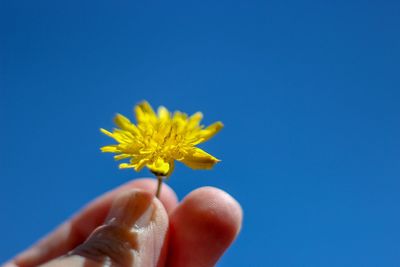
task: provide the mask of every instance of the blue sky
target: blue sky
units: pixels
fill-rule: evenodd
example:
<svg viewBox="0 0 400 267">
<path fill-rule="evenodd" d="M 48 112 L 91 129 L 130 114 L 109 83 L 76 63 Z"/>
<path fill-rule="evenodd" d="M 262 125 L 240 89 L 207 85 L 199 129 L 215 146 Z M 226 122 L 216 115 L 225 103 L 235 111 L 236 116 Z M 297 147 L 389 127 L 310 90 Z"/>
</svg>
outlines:
<svg viewBox="0 0 400 267">
<path fill-rule="evenodd" d="M 204 111 L 206 125 L 220 119 L 226 126 L 217 136 L 201 147 L 223 160 L 213 171 L 192 171 L 179 164 L 169 183 L 181 198 L 198 186 L 213 185 L 226 190 L 239 200 L 244 210 L 244 225 L 240 236 L 218 266 L 388 266 L 400 266 L 400 49 L 400 3 L 395 1 L 87 1 L 45 1 L 0 1 L 0 117 L 1 123 L 0 174 L 1 230 L 0 262 L 10 257 L 42 236 L 94 197 L 131 179 L 151 175 L 147 172 L 119 171 L 110 154 L 100 154 L 99 147 L 111 141 L 97 130 L 112 127 L 112 118 L 117 111 L 131 117 L 133 105 L 146 98 L 155 106 L 162 105 L 187 112 Z"/>
</svg>

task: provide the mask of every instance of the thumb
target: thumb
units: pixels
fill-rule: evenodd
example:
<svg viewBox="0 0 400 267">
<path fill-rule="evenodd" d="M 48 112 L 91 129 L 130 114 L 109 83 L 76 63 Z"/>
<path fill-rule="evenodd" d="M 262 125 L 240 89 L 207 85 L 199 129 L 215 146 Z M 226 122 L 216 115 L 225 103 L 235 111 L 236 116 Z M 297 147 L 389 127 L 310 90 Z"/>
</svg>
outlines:
<svg viewBox="0 0 400 267">
<path fill-rule="evenodd" d="M 164 265 L 166 251 L 168 223 L 167 213 L 159 200 L 155 198 L 149 193 L 137 190 L 133 190 L 120 194 L 114 202 L 105 223 L 101 226 L 94 230 L 87 240 L 65 256 L 54 260 L 44 265 L 45 267 L 56 266 L 125 266 L 145 267 L 155 266 L 160 267 Z"/>
</svg>

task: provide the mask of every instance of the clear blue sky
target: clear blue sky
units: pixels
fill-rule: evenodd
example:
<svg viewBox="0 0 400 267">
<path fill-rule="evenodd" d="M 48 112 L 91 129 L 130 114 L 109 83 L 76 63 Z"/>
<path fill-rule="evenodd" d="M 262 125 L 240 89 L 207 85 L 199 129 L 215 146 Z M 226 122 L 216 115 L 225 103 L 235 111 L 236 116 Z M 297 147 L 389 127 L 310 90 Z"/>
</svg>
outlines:
<svg viewBox="0 0 400 267">
<path fill-rule="evenodd" d="M 119 171 L 110 154 L 100 154 L 99 147 L 111 141 L 97 130 L 112 127 L 112 118 L 116 112 L 131 116 L 132 106 L 145 98 L 155 106 L 162 105 L 192 113 L 199 110 L 204 111 L 206 124 L 222 119 L 226 128 L 202 147 L 223 160 L 213 171 L 192 171 L 179 164 L 169 183 L 181 198 L 196 187 L 210 185 L 223 188 L 239 200 L 244 210 L 244 225 L 240 236 L 218 266 L 341 266 L 400 266 L 400 1 L 63 1 L 38 1 L 0 1 L 0 8 L 0 187 L 1 221 L 0 263 L 26 247 L 57 225 L 92 198 L 131 179 L 151 175 L 147 172 Z"/>
</svg>

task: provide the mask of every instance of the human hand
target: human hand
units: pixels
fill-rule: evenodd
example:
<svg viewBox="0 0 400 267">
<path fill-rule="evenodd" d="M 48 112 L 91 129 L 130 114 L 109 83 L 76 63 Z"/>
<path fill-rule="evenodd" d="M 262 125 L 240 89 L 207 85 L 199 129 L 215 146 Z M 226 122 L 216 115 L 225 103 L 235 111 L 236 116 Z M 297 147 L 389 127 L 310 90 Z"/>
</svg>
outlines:
<svg viewBox="0 0 400 267">
<path fill-rule="evenodd" d="M 240 230 L 242 219 L 242 211 L 240 205 L 229 195 L 223 191 L 212 187 L 205 187 L 195 190 L 188 195 L 179 203 L 173 190 L 164 183 L 159 199 L 152 197 L 156 187 L 156 181 L 151 179 L 140 179 L 128 183 L 95 199 L 78 213 L 36 244 L 4 265 L 4 267 L 28 267 L 42 265 L 46 267 L 63 266 L 77 267 L 118 266 L 163 267 L 167 266 L 176 267 L 210 267 L 215 265 L 218 260 L 233 241 Z"/>
</svg>

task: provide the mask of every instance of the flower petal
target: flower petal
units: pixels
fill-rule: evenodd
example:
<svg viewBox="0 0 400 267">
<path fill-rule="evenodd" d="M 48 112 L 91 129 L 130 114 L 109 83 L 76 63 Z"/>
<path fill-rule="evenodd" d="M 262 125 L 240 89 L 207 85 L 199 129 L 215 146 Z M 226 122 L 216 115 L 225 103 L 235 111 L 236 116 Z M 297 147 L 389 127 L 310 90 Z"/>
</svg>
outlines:
<svg viewBox="0 0 400 267">
<path fill-rule="evenodd" d="M 113 134 L 110 132 L 102 128 L 100 128 L 100 131 L 104 134 L 112 138 L 114 138 Z"/>
<path fill-rule="evenodd" d="M 144 157 L 134 157 L 136 158 L 132 158 L 130 163 L 134 166 L 135 171 L 139 171 L 148 163 L 149 159 Z"/>
<path fill-rule="evenodd" d="M 139 171 L 145 166 L 148 161 L 148 159 L 139 157 L 135 157 L 137 158 L 131 158 L 131 159 L 130 163 L 121 163 L 119 166 L 120 169 L 133 168 L 136 170 L 134 171 Z"/>
<path fill-rule="evenodd" d="M 117 114 L 114 119 L 114 123 L 120 128 L 123 130 L 129 131 L 131 133 L 136 136 L 137 134 L 138 136 L 139 132 L 137 128 L 129 119 L 124 116 L 120 114 Z"/>
<path fill-rule="evenodd" d="M 114 158 L 116 160 L 121 160 L 123 159 L 132 157 L 131 155 L 127 154 L 117 154 L 119 155 L 115 155 Z"/>
<path fill-rule="evenodd" d="M 123 130 L 117 129 L 119 128 L 114 129 L 114 132 L 112 133 L 102 128 L 99 130 L 106 135 L 116 140 L 117 142 L 122 143 L 130 143 L 133 139 L 134 138 L 132 134 L 130 132 Z"/>
<path fill-rule="evenodd" d="M 186 120 L 188 116 L 187 114 L 179 111 L 175 111 L 173 115 L 172 119 L 174 122 L 178 122 L 182 123 L 186 122 Z"/>
<path fill-rule="evenodd" d="M 206 152 L 204 150 L 195 147 L 192 150 L 189 154 L 185 155 L 185 157 L 180 161 L 189 167 L 193 169 L 211 169 L 219 160 Z"/>
<path fill-rule="evenodd" d="M 203 130 L 200 131 L 200 137 L 202 140 L 203 143 L 211 138 L 220 131 L 223 127 L 224 126 L 222 122 L 219 121 L 209 126 Z"/>
<path fill-rule="evenodd" d="M 157 121 L 157 116 L 156 114 L 149 103 L 146 101 L 144 101 L 135 106 L 134 112 L 135 110 L 136 119 L 138 123 L 149 123 L 155 124 Z"/>
<path fill-rule="evenodd" d="M 158 118 L 159 116 L 160 120 L 165 121 L 169 121 L 171 116 L 170 111 L 169 113 L 168 109 L 163 106 L 160 106 L 158 109 L 157 114 L 158 112 Z"/>
<path fill-rule="evenodd" d="M 130 132 L 116 128 L 115 128 L 113 132 L 112 136 L 117 142 L 127 144 L 131 143 L 134 139 L 135 140 L 133 135 Z"/>
<path fill-rule="evenodd" d="M 134 165 L 126 163 L 122 163 L 120 164 L 119 165 L 120 170 L 121 169 L 134 168 Z"/>
<path fill-rule="evenodd" d="M 203 114 L 201 112 L 197 112 L 190 116 L 187 123 L 188 124 L 187 128 L 190 130 L 197 127 L 202 119 L 203 118 Z"/>
<path fill-rule="evenodd" d="M 117 153 L 121 152 L 119 148 L 118 149 L 118 145 L 107 145 L 109 146 L 104 146 L 100 148 L 102 152 L 106 152 Z"/>
</svg>

